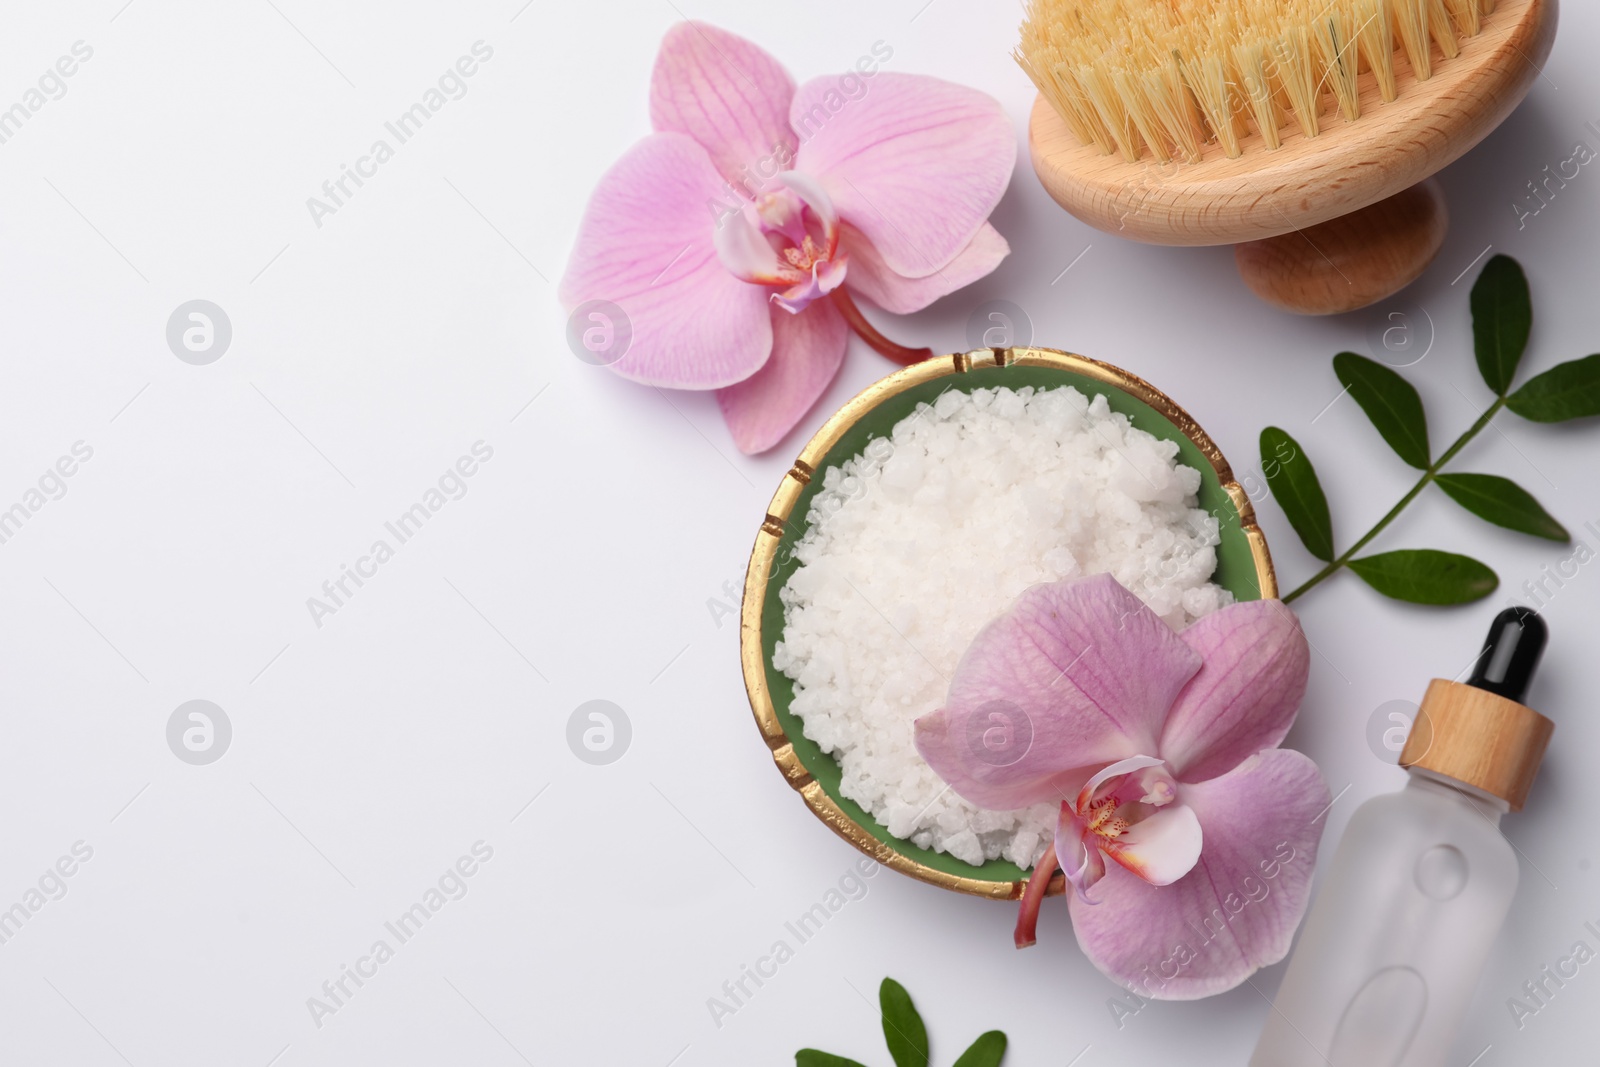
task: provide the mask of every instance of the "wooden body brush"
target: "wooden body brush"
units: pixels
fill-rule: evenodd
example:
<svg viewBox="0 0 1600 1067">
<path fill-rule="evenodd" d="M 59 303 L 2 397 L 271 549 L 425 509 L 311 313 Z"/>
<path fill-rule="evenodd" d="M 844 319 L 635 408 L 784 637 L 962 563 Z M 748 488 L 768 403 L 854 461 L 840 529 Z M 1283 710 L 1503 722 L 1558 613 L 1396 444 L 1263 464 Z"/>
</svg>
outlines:
<svg viewBox="0 0 1600 1067">
<path fill-rule="evenodd" d="M 1389 296 L 1422 274 L 1442 244 L 1448 218 L 1441 192 L 1429 177 L 1486 137 L 1520 103 L 1550 52 L 1557 24 L 1556 0 L 1030 0 L 1016 58 L 1041 91 L 1030 121 L 1030 148 L 1036 172 L 1052 197 L 1075 216 L 1107 232 L 1149 242 L 1178 245 L 1234 244 L 1241 277 L 1259 297 L 1286 310 L 1317 315 L 1353 310 Z"/>
</svg>

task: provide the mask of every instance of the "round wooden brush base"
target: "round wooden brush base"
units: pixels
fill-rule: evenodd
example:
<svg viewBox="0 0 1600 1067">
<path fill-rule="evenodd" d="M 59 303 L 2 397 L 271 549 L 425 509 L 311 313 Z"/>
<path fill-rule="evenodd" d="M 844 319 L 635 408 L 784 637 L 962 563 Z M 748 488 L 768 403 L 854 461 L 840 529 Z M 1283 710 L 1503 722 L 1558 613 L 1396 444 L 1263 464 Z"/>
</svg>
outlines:
<svg viewBox="0 0 1600 1067">
<path fill-rule="evenodd" d="M 1365 307 L 1395 293 L 1421 275 L 1440 251 L 1448 224 L 1448 210 L 1438 182 L 1431 178 L 1360 210 L 1305 229 L 1234 245 L 1236 265 L 1246 286 L 1262 300 L 1281 309 L 1300 314 L 1336 314 Z"/>
<path fill-rule="evenodd" d="M 1133 163 L 1080 142 L 1043 96 L 1035 102 L 1028 135 L 1035 170 L 1049 194 L 1073 215 L 1107 232 L 1151 243 L 1178 245 L 1239 245 L 1236 257 L 1247 285 L 1266 301 L 1299 314 L 1326 314 L 1354 310 L 1398 291 L 1422 273 L 1441 245 L 1448 216 L 1437 186 L 1426 180 L 1485 138 L 1522 101 L 1548 56 L 1556 33 L 1557 0 L 1500 0 L 1477 35 L 1462 39 L 1458 57 L 1437 56 L 1432 78 L 1418 81 L 1397 54 L 1398 98 L 1385 102 L 1370 71 L 1361 75 L 1361 115 L 1354 123 L 1324 113 L 1321 133 L 1313 139 L 1286 129 L 1279 149 L 1268 149 L 1256 131 L 1241 139 L 1242 155 L 1230 160 L 1216 143 L 1206 144 L 1198 162 L 1158 161 L 1148 154 Z"/>
</svg>

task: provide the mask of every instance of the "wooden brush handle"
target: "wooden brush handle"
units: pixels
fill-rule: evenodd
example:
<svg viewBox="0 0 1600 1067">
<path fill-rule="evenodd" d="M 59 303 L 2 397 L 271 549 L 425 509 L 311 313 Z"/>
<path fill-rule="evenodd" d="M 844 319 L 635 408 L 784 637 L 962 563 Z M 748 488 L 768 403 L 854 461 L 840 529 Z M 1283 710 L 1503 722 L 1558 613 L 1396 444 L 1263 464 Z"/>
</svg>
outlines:
<svg viewBox="0 0 1600 1067">
<path fill-rule="evenodd" d="M 1431 178 L 1355 212 L 1308 228 L 1235 246 L 1236 264 L 1245 283 L 1261 300 L 1287 311 L 1312 315 L 1342 313 L 1365 307 L 1392 294 L 1418 278 L 1438 254 L 1447 228 L 1448 214 L 1443 194 L 1437 182 Z"/>
</svg>

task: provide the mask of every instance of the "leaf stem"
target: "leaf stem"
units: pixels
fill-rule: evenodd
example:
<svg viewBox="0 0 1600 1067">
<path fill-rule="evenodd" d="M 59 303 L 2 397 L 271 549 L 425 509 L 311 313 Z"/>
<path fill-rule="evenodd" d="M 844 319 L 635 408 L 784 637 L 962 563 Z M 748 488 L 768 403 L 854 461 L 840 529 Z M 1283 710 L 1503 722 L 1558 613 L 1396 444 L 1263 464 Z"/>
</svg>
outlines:
<svg viewBox="0 0 1600 1067">
<path fill-rule="evenodd" d="M 1502 395 L 1497 398 L 1459 438 L 1426 468 L 1417 482 L 1380 520 L 1348 549 L 1326 565 L 1305 582 L 1282 598 L 1285 604 L 1293 601 L 1347 565 L 1352 558 L 1391 523 L 1465 446 L 1482 431 L 1506 404 L 1506 397 Z"/>
<path fill-rule="evenodd" d="M 911 349 L 890 340 L 880 333 L 865 317 L 842 285 L 828 295 L 851 329 L 876 351 L 897 363 L 909 366 L 932 357 L 932 348 Z"/>
</svg>

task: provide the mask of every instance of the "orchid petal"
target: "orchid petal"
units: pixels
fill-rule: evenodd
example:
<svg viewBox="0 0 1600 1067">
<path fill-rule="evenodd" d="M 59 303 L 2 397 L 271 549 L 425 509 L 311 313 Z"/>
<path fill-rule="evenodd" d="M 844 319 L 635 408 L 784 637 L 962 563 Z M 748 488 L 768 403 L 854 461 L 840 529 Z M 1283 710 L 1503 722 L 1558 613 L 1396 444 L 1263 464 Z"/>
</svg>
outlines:
<svg viewBox="0 0 1600 1067">
<path fill-rule="evenodd" d="M 1169 886 L 1156 886 L 1115 865 L 1101 882 L 1098 906 L 1069 901 L 1077 940 L 1088 958 L 1111 980 L 1145 997 L 1183 1001 L 1212 995 L 1235 987 L 1256 970 L 1283 959 L 1307 904 L 1328 790 L 1312 761 L 1298 752 L 1271 749 L 1257 753 L 1221 777 L 1183 787 L 1183 796 L 1204 829 L 1204 849 L 1193 870 Z"/>
<path fill-rule="evenodd" d="M 734 276 L 747 283 L 765 285 L 790 284 L 797 272 L 782 261 L 754 218 L 754 208 L 748 204 L 743 210 L 731 213 L 717 224 L 713 232 L 713 242 L 719 262 Z"/>
<path fill-rule="evenodd" d="M 802 139 L 795 169 L 818 175 L 843 218 L 866 235 L 892 271 L 909 278 L 923 278 L 947 266 L 973 240 L 1006 189 L 1015 163 L 1016 141 L 1010 122 L 998 102 L 984 93 L 935 78 L 917 75 L 880 72 L 865 82 L 866 93 L 854 101 L 841 95 L 839 77 L 818 78 L 800 86 L 790 107 L 790 124 Z"/>
<path fill-rule="evenodd" d="M 1202 852 L 1203 832 L 1196 813 L 1187 804 L 1173 803 L 1134 823 L 1115 839 L 1107 843 L 1105 850 L 1114 861 L 1152 885 L 1165 886 L 1177 881 L 1193 869 Z"/>
<path fill-rule="evenodd" d="M 672 27 L 664 37 L 651 78 L 650 111 L 652 126 L 656 131 L 684 133 L 705 148 L 721 177 L 747 195 L 792 162 L 797 142 L 787 118 L 795 88 L 793 80 L 773 56 L 746 39 L 702 22 L 683 22 Z"/>
<path fill-rule="evenodd" d="M 1162 765 L 1164 761 L 1156 757 L 1141 755 L 1136 755 L 1108 765 L 1088 779 L 1084 784 L 1076 800 L 1076 809 L 1080 812 L 1085 812 L 1092 802 L 1099 787 L 1111 779 L 1142 769 Z"/>
<path fill-rule="evenodd" d="M 828 293 L 842 280 L 842 269 L 824 269 L 822 264 L 818 264 L 802 281 L 779 293 L 774 294 L 771 299 L 775 306 L 791 314 L 798 314 L 806 309 L 812 303 Z"/>
<path fill-rule="evenodd" d="M 977 806 L 994 810 L 1013 810 L 1070 796 L 1093 770 L 1093 764 L 1061 768 L 1034 751 L 1051 748 L 1049 740 L 1041 742 L 1038 732 L 1033 733 L 1023 756 L 1015 764 L 995 765 L 994 760 L 1005 758 L 1003 745 L 992 756 L 973 736 L 1002 729 L 989 723 L 1023 722 L 1023 715 L 1010 702 L 998 701 L 959 713 L 944 707 L 914 720 L 914 744 L 925 762 L 959 795 Z"/>
<path fill-rule="evenodd" d="M 703 148 L 680 133 L 651 134 L 634 146 L 601 178 L 586 208 L 560 289 L 561 301 L 570 311 L 591 300 L 606 301 L 622 311 L 631 326 L 631 344 L 610 368 L 627 378 L 654 386 L 690 389 L 722 388 L 744 380 L 761 368 L 773 348 L 767 290 L 734 278 L 717 259 L 707 201 L 716 196 L 720 181 Z"/>
<path fill-rule="evenodd" d="M 829 251 L 837 246 L 839 235 L 840 219 L 837 211 L 822 184 L 810 175 L 794 171 L 788 171 L 778 174 L 779 181 L 793 192 L 813 213 L 824 225 Z"/>
<path fill-rule="evenodd" d="M 981 630 L 956 668 L 943 709 L 916 720 L 915 743 L 924 760 L 961 796 L 980 807 L 1005 810 L 1072 796 L 1092 772 L 1133 752 L 1156 752 L 1156 739 L 1172 701 L 1201 665 L 1200 657 L 1137 598 L 1105 574 L 1034 586 L 1022 593 L 1009 609 Z M 984 745 L 995 724 L 1009 728 L 1015 749 L 997 751 Z"/>
<path fill-rule="evenodd" d="M 748 455 L 770 450 L 801 420 L 834 379 L 843 360 L 848 338 L 848 326 L 829 301 L 820 301 L 798 315 L 776 310 L 771 313 L 773 337 L 772 356 L 763 368 L 747 380 L 717 393 L 718 402 L 737 446 Z"/>
<path fill-rule="evenodd" d="M 806 203 L 797 195 L 787 195 L 780 191 L 769 191 L 753 202 L 752 207 L 762 229 L 785 238 L 789 245 L 800 245 L 806 235 L 804 216 Z"/>
<path fill-rule="evenodd" d="M 820 288 L 823 293 L 831 292 L 844 282 L 848 263 L 846 259 L 838 257 L 820 262 L 814 268 L 814 272 Z"/>
<path fill-rule="evenodd" d="M 1306 689 L 1309 667 L 1309 647 L 1294 612 L 1277 600 L 1236 603 L 1200 618 L 1182 633 L 1183 640 L 1204 658 L 1204 665 L 1179 696 L 1167 720 L 1159 749 L 1179 781 L 1201 781 L 1224 773 L 1255 752 L 1278 745 L 1289 730 Z"/>
<path fill-rule="evenodd" d="M 1081 820 L 1063 818 L 1058 824 L 1054 839 L 1054 845 L 1063 873 L 1079 901 L 1091 905 L 1099 902 L 1089 897 L 1087 891 L 1104 877 L 1107 869 L 1101 851 Z"/>
<path fill-rule="evenodd" d="M 923 278 L 905 277 L 893 271 L 865 235 L 847 224 L 843 228 L 842 244 L 852 264 L 850 289 L 885 311 L 896 314 L 909 314 L 923 309 L 936 300 L 991 273 L 1010 250 L 1006 241 L 992 225 L 985 223 L 965 248 L 945 266 Z"/>
<path fill-rule="evenodd" d="M 803 279 L 787 289 L 772 296 L 772 303 L 793 315 L 803 311 L 814 301 L 830 293 L 842 283 L 846 275 L 848 264 L 842 260 L 823 260 L 814 264 L 810 272 Z"/>
</svg>

